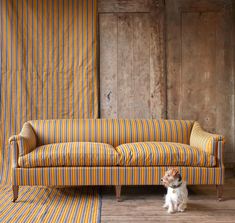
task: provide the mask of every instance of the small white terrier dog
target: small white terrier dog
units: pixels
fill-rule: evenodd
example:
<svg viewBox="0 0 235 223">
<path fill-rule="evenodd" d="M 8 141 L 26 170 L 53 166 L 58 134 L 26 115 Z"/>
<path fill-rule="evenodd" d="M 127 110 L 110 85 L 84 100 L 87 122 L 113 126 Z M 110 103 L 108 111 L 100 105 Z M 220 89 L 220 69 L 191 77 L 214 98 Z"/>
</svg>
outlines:
<svg viewBox="0 0 235 223">
<path fill-rule="evenodd" d="M 186 184 L 182 179 L 180 174 L 178 170 L 174 168 L 169 168 L 161 179 L 162 184 L 167 188 L 167 193 L 165 197 L 165 203 L 163 206 L 164 208 L 168 208 L 168 213 L 180 212 L 184 212 L 187 206 L 188 195 L 188 191 L 186 185 Z"/>
</svg>

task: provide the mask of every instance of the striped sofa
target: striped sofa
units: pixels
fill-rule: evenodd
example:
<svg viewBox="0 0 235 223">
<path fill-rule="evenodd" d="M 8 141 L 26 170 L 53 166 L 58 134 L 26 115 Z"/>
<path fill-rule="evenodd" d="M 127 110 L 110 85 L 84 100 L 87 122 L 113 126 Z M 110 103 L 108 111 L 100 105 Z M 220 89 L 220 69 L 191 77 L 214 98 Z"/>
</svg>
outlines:
<svg viewBox="0 0 235 223">
<path fill-rule="evenodd" d="M 121 185 L 156 185 L 160 184 L 160 179 L 169 166 L 177 166 L 181 173 L 183 179 L 189 184 L 212 184 L 217 185 L 217 189 L 219 200 L 222 196 L 222 186 L 224 182 L 223 150 L 224 144 L 224 140 L 223 136 L 213 134 L 205 132 L 196 121 L 176 120 L 134 120 L 112 119 L 80 119 L 70 120 L 63 119 L 59 120 L 39 120 L 29 121 L 25 123 L 19 135 L 10 136 L 9 143 L 11 144 L 12 158 L 12 172 L 13 202 L 18 198 L 18 189 L 20 185 L 40 185 L 49 186 L 80 185 L 116 185 L 116 197 L 120 200 L 121 189 Z"/>
</svg>

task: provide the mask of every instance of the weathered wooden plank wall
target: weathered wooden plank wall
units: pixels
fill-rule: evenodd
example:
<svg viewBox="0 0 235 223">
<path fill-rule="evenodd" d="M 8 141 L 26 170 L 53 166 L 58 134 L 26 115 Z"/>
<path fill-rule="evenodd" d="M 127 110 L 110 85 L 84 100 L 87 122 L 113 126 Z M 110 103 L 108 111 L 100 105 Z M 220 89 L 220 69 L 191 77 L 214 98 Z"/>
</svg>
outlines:
<svg viewBox="0 0 235 223">
<path fill-rule="evenodd" d="M 232 57 L 232 5 L 230 1 L 216 0 L 199 1 L 177 0 L 166 0 L 166 25 L 167 37 L 166 41 L 167 69 L 167 106 L 168 118 L 190 119 L 198 120 L 205 129 L 211 132 L 216 132 L 226 135 L 226 140 L 225 159 L 227 163 L 234 162 L 235 153 L 234 144 L 234 136 L 235 132 L 234 125 L 234 75 L 232 69 L 233 58 Z"/>
<path fill-rule="evenodd" d="M 164 67 L 164 36 L 163 27 L 164 10 L 158 10 L 163 6 L 157 1 L 148 0 L 130 1 L 100 0 L 98 5 L 99 19 L 100 45 L 100 100 L 101 98 L 100 109 L 101 117 L 117 118 L 152 118 L 165 117 L 166 113 L 166 79 Z"/>
<path fill-rule="evenodd" d="M 191 0 L 121 0 L 99 0 L 98 5 L 100 41 L 100 111 L 101 117 L 112 118 L 154 118 L 189 119 L 198 120 L 206 130 L 226 135 L 225 163 L 235 163 L 235 86 L 234 82 L 235 52 L 234 40 L 235 34 L 235 5 L 234 0 L 201 0 L 197 1 Z"/>
</svg>

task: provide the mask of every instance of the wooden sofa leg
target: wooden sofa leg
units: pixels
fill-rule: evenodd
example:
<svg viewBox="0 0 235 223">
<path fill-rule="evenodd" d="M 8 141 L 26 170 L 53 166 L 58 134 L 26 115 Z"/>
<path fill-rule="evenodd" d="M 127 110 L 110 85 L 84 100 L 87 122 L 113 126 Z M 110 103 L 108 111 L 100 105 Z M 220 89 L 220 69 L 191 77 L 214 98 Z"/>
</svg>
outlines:
<svg viewBox="0 0 235 223">
<path fill-rule="evenodd" d="M 119 203 L 121 200 L 121 185 L 116 185 L 115 188 L 116 194 L 116 198 Z"/>
<path fill-rule="evenodd" d="M 223 199 L 223 185 L 216 185 L 217 193 L 217 195 L 218 201 L 222 201 Z"/>
<path fill-rule="evenodd" d="M 12 203 L 13 202 L 15 202 L 17 200 L 18 196 L 19 186 L 17 185 L 12 185 L 13 195 Z"/>
</svg>

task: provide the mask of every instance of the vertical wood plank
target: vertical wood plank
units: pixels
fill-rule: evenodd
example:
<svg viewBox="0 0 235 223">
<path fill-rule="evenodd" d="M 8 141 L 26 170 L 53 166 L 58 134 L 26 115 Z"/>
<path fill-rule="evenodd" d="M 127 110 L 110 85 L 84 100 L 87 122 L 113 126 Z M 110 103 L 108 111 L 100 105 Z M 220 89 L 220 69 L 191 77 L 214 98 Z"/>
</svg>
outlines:
<svg viewBox="0 0 235 223">
<path fill-rule="evenodd" d="M 101 117 L 110 118 L 117 118 L 117 24 L 117 15 L 111 13 L 109 14 L 100 14 L 99 18 L 100 30 L 100 74 L 101 72 L 100 79 L 100 101 Z"/>
<path fill-rule="evenodd" d="M 182 42 L 181 49 L 181 66 L 182 68 L 179 79 L 180 83 L 180 95 L 179 112 L 180 118 L 198 120 L 202 126 L 206 126 L 208 130 L 215 132 L 216 114 L 216 105 L 214 98 L 216 95 L 215 79 L 216 73 L 216 66 L 215 68 L 216 60 L 216 13 L 212 12 L 207 12 L 203 13 L 199 12 L 186 12 L 181 14 L 181 38 Z"/>
<path fill-rule="evenodd" d="M 106 1 L 100 0 L 98 9 L 99 11 L 100 35 L 100 93 L 101 117 L 112 118 L 112 117 L 133 118 L 166 118 L 166 79 L 164 63 L 165 56 L 164 35 L 164 14 L 163 1 L 144 0 L 138 1 Z M 115 24 L 115 15 L 117 24 Z"/>
<path fill-rule="evenodd" d="M 133 72 L 133 20 L 131 15 L 127 14 L 118 14 L 118 48 L 117 59 L 118 63 L 117 90 L 117 102 L 118 118 L 132 118 L 133 102 L 133 82 L 132 84 L 133 76 L 132 78 Z"/>
<path fill-rule="evenodd" d="M 134 14 L 133 17 L 133 69 L 133 78 L 131 82 L 133 87 L 133 91 L 134 95 L 132 105 L 133 105 L 132 110 L 132 118 L 150 118 L 150 35 L 149 18 L 150 20 L 149 14 L 141 13 L 143 14 Z"/>
<path fill-rule="evenodd" d="M 181 62 L 180 45 L 181 41 L 180 36 L 180 15 L 178 12 L 179 2 L 174 1 L 170 0 L 166 0 L 166 16 L 167 20 L 166 22 L 167 26 L 166 27 L 166 31 L 167 35 L 166 40 L 167 68 L 167 118 L 174 119 L 179 118 L 179 110 L 178 112 L 180 100 L 179 89 L 180 85 L 179 84 L 179 74 L 181 71 Z"/>
<path fill-rule="evenodd" d="M 234 103 L 233 99 L 234 91 L 234 74 L 232 71 L 232 43 L 233 43 L 231 30 L 232 24 L 232 5 L 228 4 L 223 10 L 217 14 L 218 18 L 216 22 L 217 22 L 216 36 L 216 47 L 216 74 L 217 78 L 216 87 L 217 94 L 216 101 L 217 106 L 216 109 L 217 113 L 216 124 L 216 131 L 220 132 L 226 136 L 225 153 L 225 159 L 228 164 L 234 162 L 235 153 L 235 149 L 234 136 L 235 138 L 234 129 Z"/>
<path fill-rule="evenodd" d="M 231 28 L 232 22 L 231 11 L 232 7 L 230 3 L 222 0 L 212 1 L 190 1 L 182 0 L 180 1 L 166 0 L 167 34 L 167 98 L 168 118 L 179 119 L 187 119 L 198 120 L 207 131 L 219 133 L 225 135 L 226 140 L 225 157 L 225 163 L 233 162 L 234 152 L 234 75 L 232 69 L 232 53 L 231 49 L 233 45 Z"/>
<path fill-rule="evenodd" d="M 150 13 L 150 71 L 150 118 L 166 118 L 166 104 L 167 106 L 166 97 L 166 71 L 165 66 L 166 62 L 165 53 L 165 24 L 164 7 L 160 6 Z"/>
</svg>

